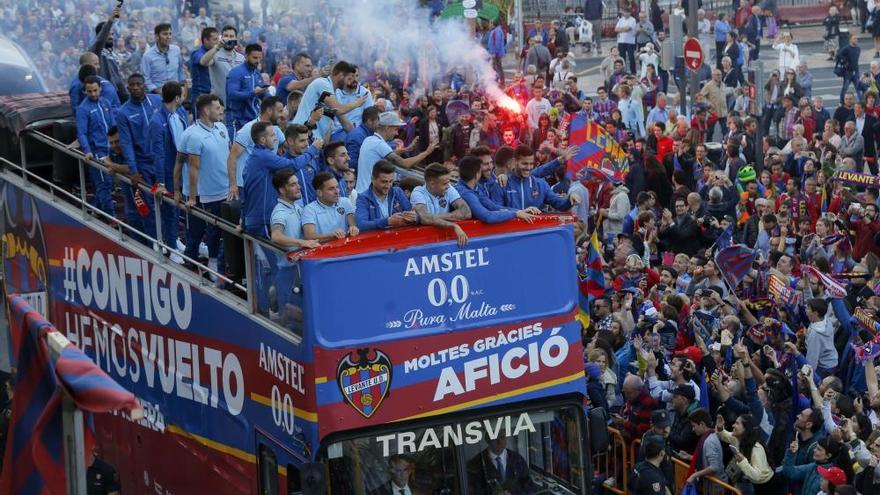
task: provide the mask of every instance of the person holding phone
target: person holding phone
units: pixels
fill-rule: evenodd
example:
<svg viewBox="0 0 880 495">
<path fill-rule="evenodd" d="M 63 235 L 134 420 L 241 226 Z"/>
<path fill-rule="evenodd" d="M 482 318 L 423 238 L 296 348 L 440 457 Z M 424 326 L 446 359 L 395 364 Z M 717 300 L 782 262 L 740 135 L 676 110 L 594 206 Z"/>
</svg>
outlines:
<svg viewBox="0 0 880 495">
<path fill-rule="evenodd" d="M 755 485 L 768 483 L 774 475 L 774 469 L 769 465 L 764 447 L 760 439 L 761 433 L 759 425 L 755 417 L 750 414 L 743 414 L 738 417 L 734 423 L 732 433 L 726 430 L 723 418 L 719 415 L 716 420 L 716 433 L 719 438 L 733 454 L 733 458 L 725 469 L 731 482 L 745 495 L 755 494 Z"/>
</svg>

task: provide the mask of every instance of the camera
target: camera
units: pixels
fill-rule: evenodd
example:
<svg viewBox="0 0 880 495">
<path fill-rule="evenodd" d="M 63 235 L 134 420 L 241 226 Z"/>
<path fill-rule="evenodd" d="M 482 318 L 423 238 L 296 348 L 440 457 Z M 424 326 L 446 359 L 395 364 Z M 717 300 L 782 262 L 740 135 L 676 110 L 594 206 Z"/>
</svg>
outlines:
<svg viewBox="0 0 880 495">
<path fill-rule="evenodd" d="M 325 91 L 321 93 L 321 94 L 313 110 L 314 112 L 320 108 L 324 109 L 323 115 L 332 119 L 337 117 L 336 111 L 329 106 L 324 101 L 327 97 L 332 96 L 332 93 Z"/>
<path fill-rule="evenodd" d="M 231 39 L 223 42 L 223 45 L 226 50 L 229 51 L 233 50 L 237 45 L 238 42 L 237 39 Z"/>
</svg>

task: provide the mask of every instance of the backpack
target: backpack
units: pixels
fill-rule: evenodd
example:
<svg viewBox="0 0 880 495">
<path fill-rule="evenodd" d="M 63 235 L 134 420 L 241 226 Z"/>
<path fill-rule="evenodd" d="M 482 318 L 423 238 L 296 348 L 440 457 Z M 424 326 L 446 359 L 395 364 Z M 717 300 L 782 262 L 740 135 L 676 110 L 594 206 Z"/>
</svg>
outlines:
<svg viewBox="0 0 880 495">
<path fill-rule="evenodd" d="M 849 62 L 848 58 L 843 56 L 843 53 L 839 53 L 835 59 L 835 64 L 833 69 L 833 73 L 839 77 L 845 77 L 851 72 L 849 66 Z"/>
</svg>

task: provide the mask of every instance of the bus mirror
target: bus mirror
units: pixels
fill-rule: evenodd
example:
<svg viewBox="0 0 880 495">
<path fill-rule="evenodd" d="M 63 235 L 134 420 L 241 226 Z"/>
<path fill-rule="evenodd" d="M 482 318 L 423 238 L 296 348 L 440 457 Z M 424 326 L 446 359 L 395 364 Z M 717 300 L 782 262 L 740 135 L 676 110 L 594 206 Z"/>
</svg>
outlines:
<svg viewBox="0 0 880 495">
<path fill-rule="evenodd" d="M 595 407 L 590 409 L 588 415 L 590 439 L 590 445 L 591 453 L 605 452 L 609 448 L 608 419 L 608 415 L 604 408 L 600 407 Z"/>
<path fill-rule="evenodd" d="M 325 474 L 325 466 L 321 463 L 309 463 L 303 465 L 300 469 L 302 484 L 302 495 L 326 495 L 327 492 Z"/>
</svg>

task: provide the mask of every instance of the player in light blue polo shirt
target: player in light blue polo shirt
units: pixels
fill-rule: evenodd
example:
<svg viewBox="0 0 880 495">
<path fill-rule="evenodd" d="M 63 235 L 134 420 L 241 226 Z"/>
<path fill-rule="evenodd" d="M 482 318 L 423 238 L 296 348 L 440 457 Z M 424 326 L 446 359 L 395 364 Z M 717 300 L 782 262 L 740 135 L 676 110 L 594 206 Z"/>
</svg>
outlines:
<svg viewBox="0 0 880 495">
<path fill-rule="evenodd" d="M 371 186 L 372 170 L 376 162 L 385 159 L 397 166 L 408 169 L 424 160 L 437 148 L 435 143 L 430 144 L 423 152 L 408 158 L 402 158 L 388 145 L 388 141 L 397 137 L 400 127 L 405 125 L 396 112 L 384 112 L 379 115 L 378 128 L 374 134 L 365 138 L 362 144 L 358 155 L 356 188 L 359 194 L 364 193 Z"/>
<path fill-rule="evenodd" d="M 467 243 L 468 237 L 461 227 L 453 221 L 458 220 L 463 220 L 471 218 L 471 211 L 468 205 L 455 189 L 450 186 L 450 171 L 442 165 L 433 162 L 424 170 L 425 185 L 415 187 L 410 197 L 413 208 L 418 215 L 420 223 L 424 225 L 432 225 L 443 228 L 452 229 L 456 234 L 460 247 Z"/>
<path fill-rule="evenodd" d="M 420 185 L 413 190 L 410 198 L 413 205 L 423 204 L 429 213 L 436 215 L 442 215 L 449 214 L 452 210 L 452 206 L 454 202 L 461 199 L 460 193 L 453 187 L 447 187 L 445 191 L 441 195 L 436 196 L 428 191 L 425 185 Z"/>
<path fill-rule="evenodd" d="M 174 175 L 175 195 L 184 197 L 186 208 L 199 207 L 217 216 L 221 215 L 221 205 L 228 195 L 229 183 L 226 168 L 230 142 L 226 126 L 223 123 L 223 107 L 218 96 L 209 94 L 198 97 L 196 108 L 199 117 L 192 126 L 186 129 L 181 137 L 178 158 L 175 164 Z M 204 236 L 209 252 L 209 268 L 222 272 L 222 259 L 219 255 L 220 247 L 220 232 L 216 226 L 209 226 L 202 220 L 194 216 L 189 216 L 185 255 L 193 259 L 197 259 L 199 246 Z M 183 155 L 187 160 L 187 164 L 183 165 Z"/>
<path fill-rule="evenodd" d="M 345 105 L 352 104 L 359 98 L 363 97 L 364 102 L 344 115 L 351 124 L 352 128 L 359 126 L 362 122 L 363 110 L 374 105 L 373 97 L 369 90 L 359 83 L 359 70 L 356 70 L 355 75 L 347 80 L 343 88 L 336 88 L 335 94 L 339 103 Z M 345 130 L 340 122 L 335 120 L 332 129 L 333 134 L 331 140 L 345 140 Z"/>
<path fill-rule="evenodd" d="M 349 199 L 340 197 L 338 180 L 330 172 L 321 172 L 315 175 L 313 182 L 318 199 L 305 206 L 302 219 L 304 238 L 321 241 L 345 238 L 346 235 L 355 236 L 359 234 L 354 214 L 354 207 Z"/>
<path fill-rule="evenodd" d="M 304 125 L 320 100 L 338 114 L 345 114 L 364 103 L 365 98 L 359 97 L 352 102 L 346 105 L 341 104 L 336 98 L 336 88 L 344 88 L 346 80 L 354 77 L 357 69 L 355 65 L 344 61 L 340 61 L 334 65 L 330 76 L 318 78 L 313 81 L 306 87 L 296 113 L 291 123 Z M 332 127 L 335 119 L 328 116 L 325 111 L 325 115 L 317 122 L 317 136 L 323 138 Z M 322 101 L 321 98 L 323 93 L 329 93 Z"/>
<path fill-rule="evenodd" d="M 285 168 L 274 172 L 272 182 L 279 195 L 278 201 L 271 215 L 271 238 L 274 243 L 286 249 L 288 253 L 304 248 L 314 248 L 320 245 L 318 241 L 304 239 L 302 225 L 303 208 L 296 203 L 301 197 L 301 187 L 296 176 L 291 169 Z M 278 301 L 279 312 L 284 320 L 290 309 L 287 305 L 301 306 L 301 296 L 299 292 L 294 293 L 294 288 L 300 285 L 299 272 L 295 267 L 295 263 L 291 262 L 285 257 L 278 257 L 278 270 L 275 280 L 276 293 Z"/>
<path fill-rule="evenodd" d="M 276 135 L 276 139 L 273 151 L 277 151 L 279 144 L 284 141 L 284 133 L 278 126 L 278 120 L 284 109 L 284 104 L 280 99 L 274 96 L 267 96 L 261 101 L 259 117 L 249 122 L 236 132 L 233 144 L 228 157 L 226 166 L 230 185 L 228 199 L 237 199 L 239 195 L 239 189 L 244 183 L 243 179 L 247 161 L 253 151 L 254 145 L 251 135 L 251 130 L 254 124 L 261 121 L 272 124 Z"/>
</svg>

